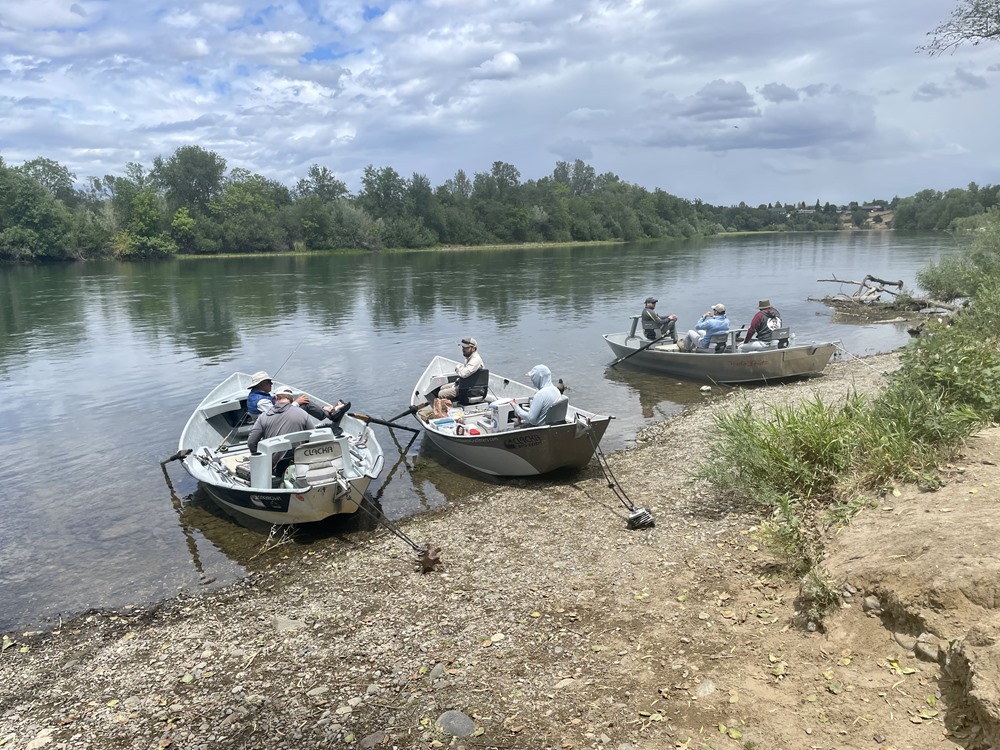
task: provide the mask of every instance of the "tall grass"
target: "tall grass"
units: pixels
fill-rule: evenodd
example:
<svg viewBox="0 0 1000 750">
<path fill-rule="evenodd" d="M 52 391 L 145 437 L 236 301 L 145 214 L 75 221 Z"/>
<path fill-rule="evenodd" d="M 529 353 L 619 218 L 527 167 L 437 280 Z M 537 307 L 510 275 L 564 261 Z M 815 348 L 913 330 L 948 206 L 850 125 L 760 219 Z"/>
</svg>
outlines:
<svg viewBox="0 0 1000 750">
<path fill-rule="evenodd" d="M 768 513 L 758 534 L 789 570 L 802 577 L 802 596 L 815 604 L 819 612 L 838 601 L 827 575 L 821 569 L 823 519 L 850 517 L 845 509 L 864 506 L 858 502 L 903 480 L 933 487 L 941 465 L 980 427 L 1000 420 L 1000 275 L 979 279 L 975 295 L 953 325 L 933 324 L 903 353 L 901 367 L 881 394 L 868 398 L 853 391 L 840 403 L 828 404 L 817 398 L 795 405 L 777 405 L 760 414 L 748 402 L 716 417 L 712 460 L 697 471 L 721 493 Z"/>
</svg>

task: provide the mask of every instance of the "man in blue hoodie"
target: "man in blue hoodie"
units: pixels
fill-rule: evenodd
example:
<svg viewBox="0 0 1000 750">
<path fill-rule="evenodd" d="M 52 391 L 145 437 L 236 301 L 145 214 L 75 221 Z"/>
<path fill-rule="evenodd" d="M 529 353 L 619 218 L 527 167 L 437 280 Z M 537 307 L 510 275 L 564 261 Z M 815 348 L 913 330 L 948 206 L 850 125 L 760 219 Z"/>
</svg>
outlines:
<svg viewBox="0 0 1000 750">
<path fill-rule="evenodd" d="M 725 304 L 719 303 L 713 305 L 712 309 L 704 314 L 693 329 L 688 332 L 678 348 L 683 351 L 708 351 L 711 336 L 717 333 L 727 332 L 731 326 L 726 313 Z"/>
<path fill-rule="evenodd" d="M 547 366 L 540 364 L 534 367 L 527 373 L 538 392 L 530 398 L 530 407 L 527 411 L 513 401 L 513 411 L 521 419 L 533 426 L 546 424 L 551 409 L 563 396 L 556 385 L 552 383 L 551 372 Z"/>
</svg>

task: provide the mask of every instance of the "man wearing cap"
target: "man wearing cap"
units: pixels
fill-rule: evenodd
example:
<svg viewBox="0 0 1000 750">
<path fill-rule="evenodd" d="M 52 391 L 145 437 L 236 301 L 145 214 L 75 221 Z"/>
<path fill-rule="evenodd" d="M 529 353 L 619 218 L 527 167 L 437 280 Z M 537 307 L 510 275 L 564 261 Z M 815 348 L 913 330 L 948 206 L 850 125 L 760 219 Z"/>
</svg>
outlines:
<svg viewBox="0 0 1000 750">
<path fill-rule="evenodd" d="M 303 430 L 312 429 L 312 421 L 304 409 L 296 406 L 293 401 L 294 395 L 290 388 L 285 387 L 280 389 L 275 393 L 273 406 L 265 413 L 260 415 L 253 425 L 248 438 L 248 447 L 252 453 L 257 453 L 257 448 L 260 440 Z M 272 464 L 276 471 L 287 452 L 277 452 L 272 457 Z"/>
<path fill-rule="evenodd" d="M 460 343 L 465 362 L 456 366 L 455 371 L 459 378 L 466 378 L 485 367 L 483 361 L 479 354 L 476 339 L 466 336 Z M 438 398 L 452 400 L 457 396 L 457 382 L 451 382 L 442 386 L 438 392 Z"/>
<path fill-rule="evenodd" d="M 669 337 L 673 343 L 678 343 L 675 329 L 677 316 L 672 313 L 662 319 L 655 311 L 655 306 L 658 301 L 655 297 L 647 297 L 640 318 L 645 338 L 652 340 Z"/>
<path fill-rule="evenodd" d="M 271 394 L 271 389 L 273 385 L 271 378 L 266 371 L 257 371 L 251 377 L 251 383 L 247 401 L 247 412 L 253 420 L 274 408 L 275 402 Z M 318 420 L 329 419 L 334 423 L 335 431 L 339 424 L 340 419 L 346 411 L 344 402 L 339 399 L 334 406 L 318 407 L 310 403 L 309 397 L 303 394 L 294 399 L 294 404 L 301 407 L 311 416 Z"/>
<path fill-rule="evenodd" d="M 724 304 L 718 303 L 703 315 L 696 325 L 695 329 L 689 330 L 679 348 L 683 351 L 708 351 L 711 336 L 717 333 L 727 332 L 730 327 L 729 319 L 726 315 L 726 309 Z"/>
<path fill-rule="evenodd" d="M 757 350 L 769 348 L 772 344 L 772 337 L 773 331 L 783 327 L 779 312 L 771 306 L 769 299 L 761 299 L 758 303 L 758 311 L 751 321 L 746 337 L 741 347 L 742 350 Z"/>
</svg>

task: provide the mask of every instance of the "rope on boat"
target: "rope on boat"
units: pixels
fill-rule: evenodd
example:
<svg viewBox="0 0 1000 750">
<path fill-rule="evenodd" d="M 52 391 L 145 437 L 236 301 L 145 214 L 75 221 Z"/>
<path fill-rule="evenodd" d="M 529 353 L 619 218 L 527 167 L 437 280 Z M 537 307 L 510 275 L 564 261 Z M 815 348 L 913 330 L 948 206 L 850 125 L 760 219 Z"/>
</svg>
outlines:
<svg viewBox="0 0 1000 750">
<path fill-rule="evenodd" d="M 655 520 L 648 509 L 636 506 L 631 500 L 616 478 L 609 464 L 594 435 L 594 430 L 588 425 L 587 433 L 594 450 L 594 454 L 597 458 L 599 467 L 608 487 L 609 487 L 629 513 L 625 518 L 627 526 L 630 530 L 655 527 Z M 617 511 L 601 503 L 605 507 L 617 516 L 622 517 Z"/>
<path fill-rule="evenodd" d="M 396 524 L 385 517 L 384 513 L 371 510 L 364 500 L 357 507 L 378 523 L 382 525 L 398 538 L 412 548 L 417 555 L 421 572 L 425 573 L 433 571 L 436 566 L 441 564 L 440 555 L 441 551 L 439 547 L 421 547 Z"/>
</svg>

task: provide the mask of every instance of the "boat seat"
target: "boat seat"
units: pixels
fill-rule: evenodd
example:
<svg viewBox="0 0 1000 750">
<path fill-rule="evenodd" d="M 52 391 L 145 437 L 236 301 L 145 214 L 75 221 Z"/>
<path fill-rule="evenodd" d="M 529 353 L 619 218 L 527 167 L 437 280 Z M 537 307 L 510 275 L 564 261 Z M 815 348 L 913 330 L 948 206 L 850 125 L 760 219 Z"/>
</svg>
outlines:
<svg viewBox="0 0 1000 750">
<path fill-rule="evenodd" d="M 562 395 L 553 405 L 548 411 L 543 424 L 547 425 L 564 423 L 567 419 L 569 396 Z"/>
<path fill-rule="evenodd" d="M 489 370 L 484 367 L 469 376 L 464 378 L 459 378 L 456 382 L 457 393 L 455 401 L 460 404 L 467 405 L 483 402 L 487 397 L 489 381 Z"/>
<path fill-rule="evenodd" d="M 771 336 L 771 341 L 777 341 L 777 348 L 781 349 L 789 347 L 790 331 L 788 327 L 773 330 Z"/>
<path fill-rule="evenodd" d="M 729 345 L 730 332 L 721 332 L 714 334 L 710 337 L 708 351 L 716 353 L 724 353 Z"/>
</svg>

